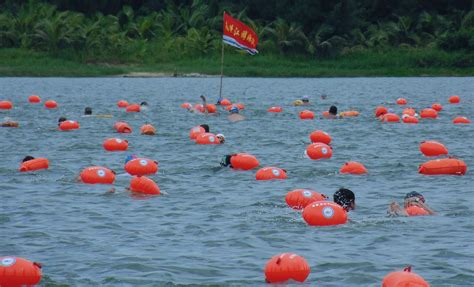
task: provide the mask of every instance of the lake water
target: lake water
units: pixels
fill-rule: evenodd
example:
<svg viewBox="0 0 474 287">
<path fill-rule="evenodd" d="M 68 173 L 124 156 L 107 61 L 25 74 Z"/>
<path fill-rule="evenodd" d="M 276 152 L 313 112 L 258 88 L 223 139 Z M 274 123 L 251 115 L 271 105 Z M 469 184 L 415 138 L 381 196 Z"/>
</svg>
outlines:
<svg viewBox="0 0 474 287">
<path fill-rule="evenodd" d="M 224 78 L 224 95 L 233 101 L 245 103 L 247 121 L 229 123 L 224 114 L 218 117 L 191 114 L 180 108 L 182 102 L 200 103 L 199 94 L 207 95 L 209 102 L 216 102 L 219 78 L 0 78 L 0 100 L 11 100 L 15 106 L 13 110 L 0 112 L 0 118 L 9 117 L 19 121 L 20 129 L 0 128 L 0 255 L 13 255 L 44 263 L 42 285 L 66 284 L 73 286 L 172 286 L 180 284 L 264 285 L 263 267 L 272 256 L 285 252 L 293 252 L 305 257 L 312 269 L 307 286 L 380 286 L 384 275 L 409 265 L 434 286 L 472 286 L 474 279 L 474 193 L 473 180 L 474 156 L 473 125 L 454 125 L 451 120 L 459 114 L 474 119 L 474 78 L 330 78 L 326 79 Z M 331 196 L 341 186 L 355 191 L 357 208 L 348 214 L 352 222 L 342 226 L 320 228 L 307 226 L 299 212 L 287 207 L 284 198 L 287 192 L 299 188 L 309 188 Z M 160 171 L 151 177 L 168 195 L 145 199 L 132 196 L 125 190 L 130 180 L 123 168 L 125 158 L 129 153 L 159 161 Z M 428 160 L 419 152 L 419 143 L 425 140 L 438 140 L 447 146 L 451 154 L 465 161 L 469 169 L 465 176 L 424 176 L 417 173 L 418 165 Z M 376 106 L 383 104 L 400 114 L 403 107 L 393 104 L 398 97 L 405 97 L 418 111 L 438 101 L 445 107 L 437 120 L 421 120 L 418 125 L 379 123 L 372 114 Z M 218 166 L 222 155 L 246 151 L 255 155 L 263 166 L 277 166 L 287 170 L 289 178 L 283 181 L 255 181 L 255 171 L 236 171 Z M 387 205 L 392 199 L 402 203 L 404 194 L 411 191 L 420 191 L 438 216 L 391 218 L 386 216 Z M 303 107 L 292 107 L 290 102 L 308 94 L 313 105 L 308 107 L 319 115 L 333 104 L 341 110 L 359 110 L 360 117 L 337 120 L 299 120 L 298 113 Z M 76 183 L 75 178 L 84 167 L 102 164 L 120 173 L 115 182 L 116 193 L 106 193 L 110 187 Z M 310 133 L 318 128 L 332 135 L 333 158 L 314 162 L 303 155 Z M 201 147 L 190 141 L 188 135 L 192 126 L 208 123 L 212 132 L 226 134 L 226 144 Z M 25 155 L 49 158 L 50 169 L 38 172 L 18 173 L 19 164 Z M 107 153 L 102 147 L 103 139 L 120 136 L 130 142 L 129 152 Z M 343 163 L 350 160 L 362 162 L 370 172 L 366 176 L 342 175 L 337 172 Z M 119 99 L 135 102 L 147 101 L 151 107 L 146 112 L 128 114 L 116 107 Z M 27 103 L 27 97 L 32 94 L 57 101 L 60 108 L 53 110 Z M 59 116 L 80 121 L 81 129 L 70 132 L 56 131 Z M 125 120 L 135 129 L 131 135 L 117 134 L 112 125 L 119 120 Z M 153 137 L 139 135 L 139 127 L 145 123 L 152 123 L 159 133 Z M 81 117 L 85 106 L 91 106 L 95 114 L 113 114 L 111 119 Z M 461 95 L 461 105 L 448 105 L 448 97 L 454 94 Z M 267 108 L 278 104 L 285 110 L 280 114 L 266 113 Z M 327 99 L 321 100 L 320 94 L 328 94 Z"/>
</svg>

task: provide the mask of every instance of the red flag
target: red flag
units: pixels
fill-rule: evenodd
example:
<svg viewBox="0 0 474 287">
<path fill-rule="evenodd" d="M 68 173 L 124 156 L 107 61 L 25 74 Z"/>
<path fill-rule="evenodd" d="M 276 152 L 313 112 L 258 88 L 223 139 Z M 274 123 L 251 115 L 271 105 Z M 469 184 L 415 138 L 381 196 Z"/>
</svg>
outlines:
<svg viewBox="0 0 474 287">
<path fill-rule="evenodd" d="M 259 52 L 256 49 L 258 42 L 258 37 L 252 29 L 241 22 L 233 18 L 226 13 L 224 13 L 223 26 L 223 41 L 228 44 L 237 48 L 245 50 L 249 53 L 253 55 Z"/>
</svg>

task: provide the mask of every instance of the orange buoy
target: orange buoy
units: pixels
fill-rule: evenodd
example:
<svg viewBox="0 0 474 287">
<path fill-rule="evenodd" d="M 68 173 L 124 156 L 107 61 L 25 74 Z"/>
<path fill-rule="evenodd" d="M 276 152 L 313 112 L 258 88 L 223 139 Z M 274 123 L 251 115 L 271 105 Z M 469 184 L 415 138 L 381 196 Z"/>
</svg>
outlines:
<svg viewBox="0 0 474 287">
<path fill-rule="evenodd" d="M 94 167 L 89 167 L 84 169 L 80 174 L 80 177 L 83 182 L 89 184 L 113 184 L 113 183 L 115 179 L 115 174 L 109 169 L 104 167 L 98 166 L 92 166 Z"/>
<path fill-rule="evenodd" d="M 275 167 L 266 167 L 259 169 L 256 173 L 256 180 L 268 180 L 283 179 L 287 179 L 287 175 L 285 170 Z"/>
<path fill-rule="evenodd" d="M 184 103 L 179 106 L 184 109 L 190 109 L 192 108 L 192 104 L 187 102 Z"/>
<path fill-rule="evenodd" d="M 118 133 L 130 133 L 132 132 L 132 128 L 125 122 L 119 121 L 114 124 L 114 127 Z"/>
<path fill-rule="evenodd" d="M 345 210 L 339 205 L 333 202 L 325 201 L 316 201 L 306 206 L 303 210 L 302 216 L 308 225 L 313 226 L 326 226 L 344 224 L 347 222 L 347 214 Z"/>
<path fill-rule="evenodd" d="M 29 95 L 28 101 L 31 103 L 39 103 L 41 102 L 41 98 L 37 95 L 31 95 L 30 97 Z"/>
<path fill-rule="evenodd" d="M 443 109 L 442 105 L 438 103 L 434 103 L 432 106 L 432 109 L 436 110 L 438 112 L 442 110 Z"/>
<path fill-rule="evenodd" d="M 138 176 L 140 177 L 134 176 L 136 177 L 133 177 L 130 183 L 130 191 L 150 195 L 158 195 L 160 194 L 160 190 L 157 184 L 151 179 L 145 176 Z"/>
<path fill-rule="evenodd" d="M 344 173 L 353 174 L 364 174 L 368 173 L 368 172 L 364 165 L 358 162 L 350 161 L 352 162 L 346 162 L 340 169 L 340 173 L 346 174 Z"/>
<path fill-rule="evenodd" d="M 131 104 L 126 107 L 126 112 L 140 112 L 141 110 L 140 105 L 136 104 Z"/>
<path fill-rule="evenodd" d="M 130 175 L 141 176 L 145 175 L 154 174 L 158 171 L 158 163 L 159 162 L 144 158 L 134 158 L 136 159 L 129 160 L 125 165 L 125 169 Z"/>
<path fill-rule="evenodd" d="M 220 105 L 224 106 L 228 106 L 232 105 L 231 101 L 225 98 L 220 101 Z"/>
<path fill-rule="evenodd" d="M 45 102 L 44 106 L 49 109 L 53 109 L 57 108 L 58 105 L 57 105 L 56 101 L 52 100 L 49 100 Z"/>
<path fill-rule="evenodd" d="M 221 143 L 217 137 L 212 133 L 201 133 L 196 136 L 196 141 L 194 141 L 198 144 L 204 145 L 211 144 L 219 144 Z"/>
<path fill-rule="evenodd" d="M 194 106 L 194 110 L 198 111 L 202 113 L 206 112 L 205 111 L 204 106 L 201 104 L 195 104 Z"/>
<path fill-rule="evenodd" d="M 121 100 L 117 102 L 117 106 L 120 108 L 127 108 L 129 104 L 128 102 L 124 100 Z"/>
<path fill-rule="evenodd" d="M 318 143 L 323 143 L 329 145 L 332 139 L 330 135 L 329 134 L 325 132 L 320 130 L 315 130 L 317 131 L 313 131 L 310 135 L 310 138 L 311 142 L 315 143 L 320 142 Z"/>
<path fill-rule="evenodd" d="M 235 107 L 236 108 L 240 110 L 241 110 L 241 109 L 238 104 L 233 104 L 228 106 L 225 108 L 228 112 L 229 111 Z"/>
<path fill-rule="evenodd" d="M 19 257 L 9 256 L 0 257 L 0 286 L 10 287 L 33 286 L 39 284 L 42 278 L 41 265 L 40 263 L 30 261 Z"/>
<path fill-rule="evenodd" d="M 405 209 L 405 210 L 409 216 L 419 216 L 430 215 L 428 211 L 421 207 L 412 205 L 406 208 Z"/>
<path fill-rule="evenodd" d="M 60 130 L 65 131 L 79 129 L 80 127 L 79 123 L 77 121 L 67 120 L 60 123 L 59 128 Z"/>
<path fill-rule="evenodd" d="M 400 122 L 400 118 L 397 114 L 391 113 L 387 113 L 381 116 L 381 121 L 384 122 Z"/>
<path fill-rule="evenodd" d="M 329 146 L 323 143 L 312 143 L 306 148 L 306 152 L 307 156 L 313 160 L 317 160 L 325 158 L 331 158 L 332 156 L 332 148 Z"/>
<path fill-rule="evenodd" d="M 208 113 L 216 113 L 217 111 L 217 109 L 216 105 L 212 104 L 207 104 L 206 106 Z"/>
<path fill-rule="evenodd" d="M 241 103 L 235 103 L 237 104 L 233 104 L 238 107 L 239 110 L 244 110 L 245 109 L 245 105 Z"/>
<path fill-rule="evenodd" d="M 382 106 L 378 106 L 375 110 L 375 116 L 378 117 L 379 117 L 387 113 L 388 113 L 388 109 L 386 107 Z"/>
<path fill-rule="evenodd" d="M 360 113 L 357 111 L 345 111 L 338 114 L 342 117 L 355 117 L 359 116 Z M 328 114 L 329 117 L 329 112 L 327 112 Z M 323 115 L 324 117 L 324 112 Z"/>
<path fill-rule="evenodd" d="M 278 113 L 282 112 L 282 107 L 278 106 L 274 106 L 267 109 L 269 110 L 266 111 L 274 113 Z"/>
<path fill-rule="evenodd" d="M 110 139 L 106 139 L 103 143 L 103 146 L 106 151 L 126 151 L 128 148 L 128 141 L 117 138 L 108 138 Z"/>
<path fill-rule="evenodd" d="M 415 116 L 416 112 L 416 110 L 412 108 L 406 108 L 402 111 L 402 115 Z"/>
<path fill-rule="evenodd" d="M 322 115 L 324 118 L 328 118 L 330 115 L 329 111 L 324 111 L 323 110 Z"/>
<path fill-rule="evenodd" d="M 434 156 L 446 155 L 448 154 L 448 150 L 443 144 L 436 141 L 422 141 L 419 147 L 420 150 L 424 155 L 429 157 Z"/>
<path fill-rule="evenodd" d="M 49 163 L 48 159 L 44 158 L 36 158 L 23 162 L 21 165 L 19 169 L 20 172 L 35 171 L 35 170 L 48 169 L 49 167 Z"/>
<path fill-rule="evenodd" d="M 285 200 L 289 207 L 290 207 L 294 209 L 300 210 L 304 208 L 309 204 L 316 201 L 323 201 L 327 199 L 327 196 L 325 195 L 312 190 L 304 189 L 297 189 L 287 193 Z"/>
<path fill-rule="evenodd" d="M 467 117 L 463 117 L 459 116 L 461 117 L 455 117 L 457 118 L 453 119 L 453 123 L 456 124 L 470 124 L 471 122 Z"/>
<path fill-rule="evenodd" d="M 193 127 L 190 131 L 189 136 L 191 140 L 195 140 L 198 135 L 202 133 L 205 133 L 205 129 L 203 127 L 199 126 L 197 126 Z"/>
<path fill-rule="evenodd" d="M 250 154 L 244 153 L 237 153 L 239 154 L 232 155 L 230 160 L 232 168 L 235 169 L 250 170 L 258 167 L 260 164 L 256 157 Z"/>
<path fill-rule="evenodd" d="M 467 166 L 464 161 L 458 159 L 450 158 L 446 158 L 440 159 L 433 160 L 426 162 L 419 166 L 419 173 L 426 175 L 444 175 L 442 174 L 449 175 L 447 174 L 454 175 L 464 175 L 467 170 Z"/>
<path fill-rule="evenodd" d="M 146 135 L 154 135 L 156 134 L 156 130 L 153 125 L 149 124 L 144 124 L 140 129 L 141 134 Z"/>
<path fill-rule="evenodd" d="M 13 107 L 13 106 L 12 102 L 8 101 L 0 101 L 0 109 L 12 109 Z"/>
<path fill-rule="evenodd" d="M 299 113 L 300 120 L 301 119 L 305 120 L 308 119 L 314 119 L 314 112 L 308 110 L 304 110 Z"/>
<path fill-rule="evenodd" d="M 430 287 L 429 283 L 426 282 L 422 277 L 415 273 L 411 272 L 411 267 L 407 267 L 402 271 L 392 272 L 385 276 L 382 283 L 382 287 Z"/>
<path fill-rule="evenodd" d="M 281 283 L 285 282 L 289 280 L 294 280 L 298 282 L 304 282 L 310 274 L 310 267 L 307 262 L 304 258 L 296 254 L 290 253 L 284 253 L 277 255 L 273 256 L 267 263 L 264 270 L 265 276 L 265 281 L 268 283 Z"/>
<path fill-rule="evenodd" d="M 415 124 L 419 123 L 418 117 L 417 119 L 415 116 L 411 116 L 404 114 L 402 117 L 402 121 L 405 123 L 411 124 Z"/>
<path fill-rule="evenodd" d="M 438 115 L 438 112 L 435 110 L 431 108 L 426 108 L 421 111 L 420 116 L 422 118 L 431 118 L 436 119 Z"/>
<path fill-rule="evenodd" d="M 407 100 L 404 98 L 398 98 L 396 102 L 398 105 L 405 105 L 407 104 Z"/>
<path fill-rule="evenodd" d="M 458 104 L 460 101 L 460 97 L 456 95 L 454 95 L 449 98 L 449 103 L 454 104 Z"/>
</svg>

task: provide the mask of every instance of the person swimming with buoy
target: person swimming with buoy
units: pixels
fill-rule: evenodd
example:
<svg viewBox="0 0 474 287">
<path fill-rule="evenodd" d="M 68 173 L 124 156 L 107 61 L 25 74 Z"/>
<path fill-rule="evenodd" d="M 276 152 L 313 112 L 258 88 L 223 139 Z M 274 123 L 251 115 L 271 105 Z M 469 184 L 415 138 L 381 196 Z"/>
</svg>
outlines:
<svg viewBox="0 0 474 287">
<path fill-rule="evenodd" d="M 294 106 L 306 106 L 311 105 L 309 101 L 309 97 L 305 95 L 306 96 L 304 96 L 300 99 L 299 100 L 295 100 L 293 103 Z"/>
<path fill-rule="evenodd" d="M 239 108 L 236 106 L 234 106 L 229 110 L 230 114 L 229 116 L 228 114 L 228 120 L 232 122 L 235 122 L 245 120 L 245 117 L 239 114 Z"/>
<path fill-rule="evenodd" d="M 425 203 L 425 199 L 422 194 L 415 191 L 413 191 L 406 194 L 404 198 L 404 206 L 403 210 L 397 202 L 393 201 L 389 205 L 387 213 L 391 216 L 406 216 L 429 215 L 435 215 L 435 212 Z"/>
<path fill-rule="evenodd" d="M 23 163 L 31 160 L 36 159 L 32 156 L 28 155 L 24 157 L 22 161 Z"/>
<path fill-rule="evenodd" d="M 339 190 L 334 193 L 333 198 L 334 202 L 341 206 L 347 212 L 355 209 L 355 195 L 351 190 L 344 188 L 340 188 Z"/>
<path fill-rule="evenodd" d="M 58 120 L 58 126 L 60 126 L 62 122 L 67 121 L 67 118 L 65 117 L 60 117 Z"/>
</svg>

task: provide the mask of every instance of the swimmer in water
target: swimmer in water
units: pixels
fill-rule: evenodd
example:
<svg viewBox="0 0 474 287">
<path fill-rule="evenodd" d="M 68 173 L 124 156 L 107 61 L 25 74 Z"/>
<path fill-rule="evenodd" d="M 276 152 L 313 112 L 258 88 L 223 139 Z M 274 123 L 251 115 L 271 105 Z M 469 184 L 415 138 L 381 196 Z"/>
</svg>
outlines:
<svg viewBox="0 0 474 287">
<path fill-rule="evenodd" d="M 93 116 L 97 118 L 111 118 L 112 116 L 113 115 L 107 114 L 103 114 L 93 115 L 92 112 L 92 108 L 90 107 L 86 107 L 84 111 L 84 115 L 81 117 L 91 117 Z"/>
<path fill-rule="evenodd" d="M 145 101 L 144 101 L 140 103 L 140 109 L 143 110 L 148 110 L 148 106 L 149 107 L 147 102 Z"/>
<path fill-rule="evenodd" d="M 239 114 L 239 108 L 236 106 L 234 106 L 229 110 L 230 114 L 228 117 L 228 120 L 232 122 L 234 122 L 241 121 L 245 119 L 245 117 Z"/>
<path fill-rule="evenodd" d="M 216 135 L 216 137 L 219 141 L 220 144 L 223 144 L 225 141 L 225 136 L 222 134 L 220 133 Z"/>
<path fill-rule="evenodd" d="M 387 214 L 388 212 L 389 216 L 410 216 L 407 211 L 407 209 L 411 206 L 415 206 L 419 207 L 423 209 L 427 212 L 427 215 L 435 215 L 435 213 L 425 202 L 424 196 L 419 193 L 414 191 L 413 192 L 407 193 L 404 198 L 404 209 L 402 209 L 398 203 L 394 201 L 391 202 L 388 208 Z"/>
<path fill-rule="evenodd" d="M 33 156 L 31 156 L 29 155 L 25 157 L 22 161 L 23 162 L 27 162 L 27 161 L 35 159 Z"/>
<path fill-rule="evenodd" d="M 302 101 L 304 106 L 306 106 L 310 105 L 309 98 L 309 97 L 305 95 L 305 96 L 302 97 L 301 101 Z"/>
<path fill-rule="evenodd" d="M 207 102 L 206 98 L 202 95 L 200 97 L 203 103 L 202 106 L 203 104 L 204 110 L 204 114 L 207 115 L 212 115 L 216 116 L 220 114 L 219 113 L 217 109 L 216 110 L 214 113 L 209 113 Z M 220 102 L 219 100 L 219 104 L 220 106 Z"/>
<path fill-rule="evenodd" d="M 333 119 L 338 118 L 337 110 L 338 112 L 338 110 L 336 106 L 332 105 L 329 110 L 328 112 L 329 112 L 328 118 Z"/>
<path fill-rule="evenodd" d="M 60 117 L 58 120 L 58 125 L 59 127 L 61 123 L 67 120 L 68 119 L 64 117 Z"/>
<path fill-rule="evenodd" d="M 297 100 L 293 102 L 293 105 L 296 106 L 302 106 L 303 105 L 303 101 L 301 100 Z"/>
<path fill-rule="evenodd" d="M 5 122 L 0 123 L 0 126 L 3 127 L 19 127 L 19 123 L 7 117 L 4 118 Z"/>
<path fill-rule="evenodd" d="M 350 211 L 355 209 L 355 197 L 354 193 L 350 190 L 345 188 L 340 188 L 339 190 L 335 192 L 333 196 L 334 202 L 343 207 L 346 212 Z"/>
</svg>

